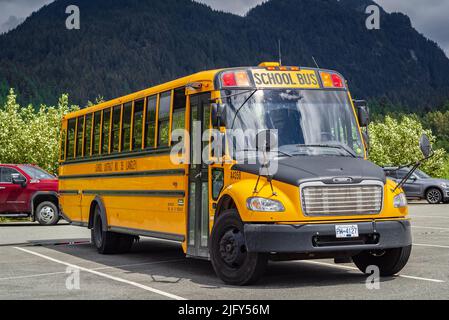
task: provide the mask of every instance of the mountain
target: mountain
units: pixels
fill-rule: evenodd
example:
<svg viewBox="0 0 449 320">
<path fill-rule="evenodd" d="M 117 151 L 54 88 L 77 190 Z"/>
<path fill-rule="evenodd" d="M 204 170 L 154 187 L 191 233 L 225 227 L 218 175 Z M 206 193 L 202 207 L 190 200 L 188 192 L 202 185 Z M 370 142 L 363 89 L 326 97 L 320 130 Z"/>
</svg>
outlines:
<svg viewBox="0 0 449 320">
<path fill-rule="evenodd" d="M 387 100 L 404 105 L 411 111 L 433 109 L 449 97 L 449 60 L 437 44 L 427 39 L 413 28 L 408 17 L 399 13 L 388 14 L 381 9 L 381 30 L 367 30 L 365 8 L 374 2 L 367 0 L 271 0 L 254 8 L 244 17 L 216 11 L 205 5 L 188 0 L 58 0 L 36 12 L 16 29 L 0 37 L 0 96 L 9 87 L 16 87 L 23 102 L 53 103 L 61 93 L 68 92 L 72 101 L 82 105 L 98 96 L 108 99 L 202 70 L 221 67 L 252 65 L 278 59 L 278 39 L 281 43 L 284 65 L 314 66 L 312 55 L 321 67 L 339 70 L 348 80 L 354 97 Z M 65 29 L 66 9 L 70 5 L 78 5 L 81 13 L 81 30 L 69 30 Z"/>
</svg>

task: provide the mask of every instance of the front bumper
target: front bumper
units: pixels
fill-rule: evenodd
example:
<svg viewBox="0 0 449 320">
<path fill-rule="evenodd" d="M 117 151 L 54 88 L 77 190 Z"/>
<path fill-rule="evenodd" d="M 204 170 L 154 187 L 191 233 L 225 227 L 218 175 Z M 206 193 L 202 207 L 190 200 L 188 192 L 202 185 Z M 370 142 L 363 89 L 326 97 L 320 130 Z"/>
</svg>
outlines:
<svg viewBox="0 0 449 320">
<path fill-rule="evenodd" d="M 444 191 L 444 195 L 443 196 L 445 201 L 448 200 L 449 200 L 449 189 L 447 189 Z"/>
<path fill-rule="evenodd" d="M 247 249 L 249 252 L 272 253 L 319 253 L 352 251 L 375 250 L 404 247 L 412 244 L 411 226 L 409 220 L 402 220 L 398 221 L 393 221 L 346 223 L 338 223 L 344 225 L 351 224 L 358 225 L 359 233 L 359 238 L 347 239 L 337 239 L 335 233 L 335 227 L 337 223 L 331 224 L 313 224 L 291 225 L 265 224 L 246 224 L 244 227 Z"/>
</svg>

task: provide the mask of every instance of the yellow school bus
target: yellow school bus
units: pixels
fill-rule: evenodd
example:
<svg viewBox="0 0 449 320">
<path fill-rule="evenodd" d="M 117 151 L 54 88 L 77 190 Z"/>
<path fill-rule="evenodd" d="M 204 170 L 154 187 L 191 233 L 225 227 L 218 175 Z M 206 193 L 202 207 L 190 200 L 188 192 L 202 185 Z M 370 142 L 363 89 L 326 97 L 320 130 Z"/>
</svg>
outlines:
<svg viewBox="0 0 449 320">
<path fill-rule="evenodd" d="M 339 72 L 314 68 L 287 67 L 274 63 L 263 63 L 258 66 L 223 69 L 201 72 L 72 113 L 64 117 L 62 125 L 59 180 L 61 210 L 65 219 L 73 224 L 91 229 L 92 242 L 101 254 L 126 253 L 139 236 L 163 239 L 179 242 L 188 258 L 210 259 L 217 274 L 226 284 L 243 285 L 256 281 L 263 273 L 268 261 L 334 258 L 337 262 L 352 261 L 364 273 L 369 265 L 377 265 L 382 276 L 394 275 L 404 267 L 410 255 L 412 243 L 406 198 L 401 188 L 386 178 L 382 169 L 367 160 L 368 137 L 364 129 L 368 121 L 367 107 L 361 102 L 352 100 L 346 81 Z M 219 151 L 206 147 L 213 144 L 220 145 Z M 243 139 L 236 139 L 238 131 Z"/>
</svg>

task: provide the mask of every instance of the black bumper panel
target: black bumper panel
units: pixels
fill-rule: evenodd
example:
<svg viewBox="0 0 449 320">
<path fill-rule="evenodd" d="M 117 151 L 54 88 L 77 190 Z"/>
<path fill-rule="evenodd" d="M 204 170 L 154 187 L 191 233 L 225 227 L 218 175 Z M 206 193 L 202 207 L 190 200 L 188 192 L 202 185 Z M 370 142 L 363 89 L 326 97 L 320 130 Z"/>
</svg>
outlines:
<svg viewBox="0 0 449 320">
<path fill-rule="evenodd" d="M 408 246 L 412 244 L 412 239 L 410 222 L 406 220 L 396 221 L 368 222 L 358 223 L 318 224 L 290 225 L 260 224 L 246 224 L 244 228 L 247 247 L 249 252 L 263 252 L 267 253 L 271 252 L 284 253 L 317 253 L 367 250 L 380 249 L 396 248 Z M 358 225 L 359 233 L 360 238 L 339 240 L 335 236 L 335 226 L 340 224 L 343 225 Z M 320 239 L 325 239 L 325 241 L 320 241 Z"/>
</svg>

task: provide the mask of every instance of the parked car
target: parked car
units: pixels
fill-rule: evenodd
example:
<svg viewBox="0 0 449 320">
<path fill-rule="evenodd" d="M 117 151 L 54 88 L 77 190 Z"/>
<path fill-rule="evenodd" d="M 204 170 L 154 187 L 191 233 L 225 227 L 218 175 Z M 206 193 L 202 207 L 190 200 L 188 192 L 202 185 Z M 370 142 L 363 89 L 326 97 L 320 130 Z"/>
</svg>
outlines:
<svg viewBox="0 0 449 320">
<path fill-rule="evenodd" d="M 436 179 L 417 169 L 406 182 L 403 187 L 408 199 L 425 199 L 431 204 L 437 204 L 442 202 L 449 203 L 449 180 L 440 179 Z M 399 169 L 396 167 L 389 167 L 384 169 L 386 176 L 398 182 L 404 178 L 410 170 L 410 168 L 403 168 Z"/>
<path fill-rule="evenodd" d="M 53 225 L 57 224 L 60 218 L 58 200 L 58 179 L 37 166 L 31 165 L 22 165 L 0 164 L 0 215 L 4 217 L 30 217 L 32 221 L 37 221 L 42 225 Z"/>
</svg>

